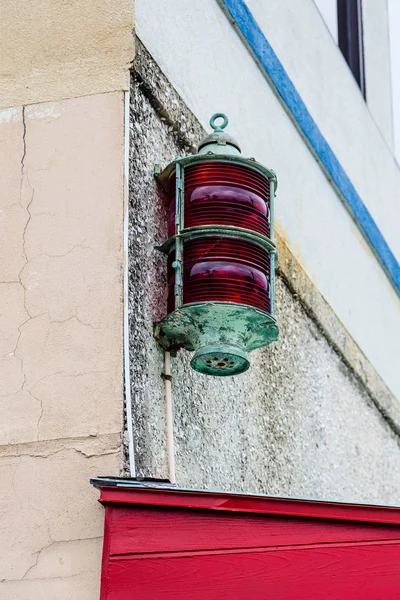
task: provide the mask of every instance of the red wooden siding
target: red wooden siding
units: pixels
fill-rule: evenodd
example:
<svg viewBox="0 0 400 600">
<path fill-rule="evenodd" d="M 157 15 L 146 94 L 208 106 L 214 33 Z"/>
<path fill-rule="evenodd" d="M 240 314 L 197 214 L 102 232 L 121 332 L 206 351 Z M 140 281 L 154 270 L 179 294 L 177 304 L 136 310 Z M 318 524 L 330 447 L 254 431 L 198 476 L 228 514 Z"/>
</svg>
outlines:
<svg viewBox="0 0 400 600">
<path fill-rule="evenodd" d="M 400 509 L 393 508 L 291 500 L 241 495 L 114 487 L 102 488 L 101 501 L 106 507 L 101 600 L 329 600 L 400 600 Z"/>
</svg>

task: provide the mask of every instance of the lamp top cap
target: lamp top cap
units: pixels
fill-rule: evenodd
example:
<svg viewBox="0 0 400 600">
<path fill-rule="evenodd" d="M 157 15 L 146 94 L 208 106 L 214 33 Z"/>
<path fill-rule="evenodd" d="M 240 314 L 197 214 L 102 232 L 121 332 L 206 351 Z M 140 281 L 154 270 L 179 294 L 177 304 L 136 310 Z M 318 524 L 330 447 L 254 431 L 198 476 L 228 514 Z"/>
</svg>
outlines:
<svg viewBox="0 0 400 600">
<path fill-rule="evenodd" d="M 198 148 L 198 152 L 201 154 L 205 154 L 210 152 L 214 154 L 240 154 L 241 150 L 239 144 L 235 139 L 225 132 L 225 129 L 228 124 L 228 117 L 223 113 L 215 113 L 210 120 L 210 125 L 213 130 L 214 131 L 200 141 Z M 222 123 L 219 125 L 215 124 L 218 119 L 223 119 Z"/>
</svg>

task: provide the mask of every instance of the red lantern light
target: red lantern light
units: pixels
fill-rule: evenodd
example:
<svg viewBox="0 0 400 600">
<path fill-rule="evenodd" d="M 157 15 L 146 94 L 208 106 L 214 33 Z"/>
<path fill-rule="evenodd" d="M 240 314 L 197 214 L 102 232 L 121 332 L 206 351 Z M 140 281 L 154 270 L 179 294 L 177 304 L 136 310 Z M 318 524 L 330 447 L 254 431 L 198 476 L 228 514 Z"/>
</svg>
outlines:
<svg viewBox="0 0 400 600">
<path fill-rule="evenodd" d="M 219 128 L 214 122 L 220 115 L 214 115 L 210 122 L 215 131 L 199 145 L 199 154 L 177 159 L 161 174 L 160 178 L 167 190 L 168 206 L 168 240 L 162 248 L 168 255 L 168 316 L 156 327 L 156 336 L 166 349 L 183 347 L 197 350 L 191 365 L 196 369 L 206 374 L 227 375 L 243 372 L 250 365 L 244 351 L 265 345 L 277 338 L 278 330 L 273 316 L 274 260 L 275 247 L 273 243 L 273 199 L 276 182 L 276 175 L 252 159 L 244 159 L 236 142 L 222 131 L 228 120 Z"/>
</svg>

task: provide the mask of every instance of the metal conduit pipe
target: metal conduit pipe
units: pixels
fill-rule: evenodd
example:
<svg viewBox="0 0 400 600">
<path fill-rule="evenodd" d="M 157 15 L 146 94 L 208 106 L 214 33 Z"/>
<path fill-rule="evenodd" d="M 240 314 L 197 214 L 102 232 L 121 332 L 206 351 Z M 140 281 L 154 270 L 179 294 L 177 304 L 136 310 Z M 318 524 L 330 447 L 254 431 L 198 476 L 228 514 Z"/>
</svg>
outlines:
<svg viewBox="0 0 400 600">
<path fill-rule="evenodd" d="M 171 373 L 171 367 L 170 352 L 166 351 L 164 355 L 164 370 L 165 392 L 166 414 L 166 441 L 167 449 L 168 471 L 169 479 L 171 483 L 176 483 L 175 460 L 174 444 L 173 425 L 173 413 L 172 396 Z"/>
<path fill-rule="evenodd" d="M 130 476 L 135 478 L 136 474 L 134 447 L 134 441 L 132 415 L 131 384 L 130 375 L 129 329 L 129 305 L 128 283 L 129 281 L 129 213 L 129 136 L 130 92 L 126 91 L 124 95 L 124 217 L 123 240 L 124 268 L 124 297 L 123 320 L 123 337 L 124 359 L 125 405 L 127 426 L 128 446 L 129 466 Z"/>
</svg>

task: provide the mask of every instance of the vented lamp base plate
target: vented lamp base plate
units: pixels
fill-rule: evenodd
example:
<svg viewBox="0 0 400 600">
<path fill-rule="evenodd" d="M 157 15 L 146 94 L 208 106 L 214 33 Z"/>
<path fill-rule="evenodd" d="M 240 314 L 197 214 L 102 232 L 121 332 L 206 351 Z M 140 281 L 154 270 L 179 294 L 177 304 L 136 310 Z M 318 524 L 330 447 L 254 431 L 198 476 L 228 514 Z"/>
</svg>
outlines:
<svg viewBox="0 0 400 600">
<path fill-rule="evenodd" d="M 238 348 L 231 346 L 205 346 L 196 352 L 191 361 L 192 368 L 197 371 L 204 374 L 216 376 L 227 376 L 239 374 L 244 372 L 250 367 L 250 362 L 245 352 Z"/>
<path fill-rule="evenodd" d="M 200 303 L 186 304 L 167 316 L 155 325 L 155 336 L 157 340 L 166 350 L 173 351 L 183 348 L 195 352 L 191 362 L 192 367 L 197 371 L 204 374 L 218 376 L 227 376 L 241 373 L 249 369 L 250 363 L 246 353 L 277 340 L 279 331 L 275 320 L 270 314 L 246 305 L 221 302 Z"/>
</svg>

